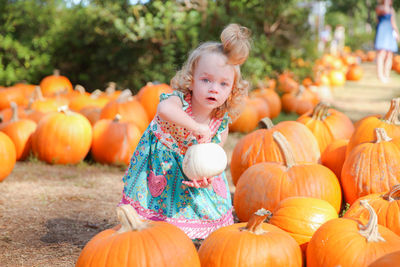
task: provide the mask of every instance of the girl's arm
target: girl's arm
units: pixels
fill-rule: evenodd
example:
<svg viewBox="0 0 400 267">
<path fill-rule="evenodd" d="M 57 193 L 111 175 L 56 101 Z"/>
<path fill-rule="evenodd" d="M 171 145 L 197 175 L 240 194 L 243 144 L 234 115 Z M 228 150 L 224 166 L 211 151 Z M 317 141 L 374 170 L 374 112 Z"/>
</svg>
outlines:
<svg viewBox="0 0 400 267">
<path fill-rule="evenodd" d="M 162 101 L 158 104 L 157 113 L 161 118 L 171 123 L 174 123 L 179 126 L 187 129 L 191 131 L 196 135 L 200 136 L 199 142 L 205 141 L 210 139 L 211 135 L 211 131 L 208 125 L 202 124 L 197 122 L 185 112 L 182 108 L 182 102 L 178 96 L 172 96 Z"/>
<path fill-rule="evenodd" d="M 391 20 L 391 24 L 396 34 L 396 40 L 399 41 L 400 39 L 399 31 L 396 23 L 395 12 L 393 8 L 391 8 L 391 15 L 392 13 Z"/>
</svg>

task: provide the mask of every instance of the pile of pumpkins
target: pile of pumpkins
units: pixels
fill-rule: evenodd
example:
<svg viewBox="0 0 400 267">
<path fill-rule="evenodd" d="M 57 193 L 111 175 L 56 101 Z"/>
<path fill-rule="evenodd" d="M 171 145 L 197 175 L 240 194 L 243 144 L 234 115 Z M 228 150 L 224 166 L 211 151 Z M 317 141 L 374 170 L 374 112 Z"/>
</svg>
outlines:
<svg viewBox="0 0 400 267">
<path fill-rule="evenodd" d="M 282 110 L 287 113 L 294 113 L 301 115 L 313 108 L 321 101 L 330 103 L 332 100 L 332 88 L 344 85 L 346 81 L 359 81 L 363 76 L 363 69 L 360 65 L 361 59 L 360 51 L 352 52 L 348 51 L 339 55 L 325 54 L 314 62 L 313 74 L 314 78 L 308 77 L 301 81 L 296 78 L 293 73 L 287 71 L 279 75 L 277 80 L 267 78 L 258 84 L 256 89 L 252 90 L 249 95 L 244 104 L 243 112 L 229 129 L 232 131 L 248 133 L 256 129 L 258 125 L 259 120 L 265 117 L 274 118 L 278 116 Z"/>
<path fill-rule="evenodd" d="M 158 265 L 179 266 L 297 266 L 326 267 L 343 266 L 360 267 L 397 266 L 400 261 L 400 128 L 398 121 L 400 110 L 400 97 L 391 100 L 389 111 L 383 116 L 367 116 L 353 124 L 347 116 L 321 102 L 313 109 L 299 117 L 296 121 L 285 121 L 274 125 L 267 118 L 263 123 L 265 128 L 254 131 L 242 137 L 236 145 L 233 153 L 230 167 L 233 181 L 236 186 L 233 202 L 235 211 L 240 222 L 214 231 L 203 241 L 198 252 L 188 237 L 176 227 L 164 222 L 142 221 L 130 205 L 118 207 L 118 217 L 122 224 L 97 234 L 83 249 L 77 261 L 77 267 L 100 266 L 154 266 Z"/>
<path fill-rule="evenodd" d="M 56 72 L 44 78 L 39 85 L 19 84 L 9 87 L 0 88 L 0 157 L 2 161 L 0 169 L 0 181 L 4 179 L 11 173 L 16 161 L 26 159 L 31 152 L 40 160 L 53 164 L 75 164 L 83 160 L 90 151 L 92 157 L 96 162 L 111 164 L 123 164 L 128 165 L 130 158 L 149 122 L 155 115 L 160 94 L 172 91 L 169 85 L 148 83 L 134 97 L 130 90 L 119 91 L 115 90 L 115 84 L 111 83 L 105 91 L 96 90 L 91 93 L 86 92 L 82 86 L 78 85 L 74 88 L 68 78 Z"/>
</svg>

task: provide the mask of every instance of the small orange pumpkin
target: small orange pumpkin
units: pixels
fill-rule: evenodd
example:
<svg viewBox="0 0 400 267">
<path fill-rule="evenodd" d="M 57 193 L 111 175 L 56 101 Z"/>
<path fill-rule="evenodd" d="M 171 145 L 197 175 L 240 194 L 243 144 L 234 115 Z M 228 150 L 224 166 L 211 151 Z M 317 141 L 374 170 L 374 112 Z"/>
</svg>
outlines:
<svg viewBox="0 0 400 267">
<path fill-rule="evenodd" d="M 16 151 L 15 146 L 13 142 L 5 133 L 1 132 L 0 133 L 0 157 L 1 161 L 0 168 L 0 182 L 4 180 L 12 171 L 16 162 Z"/>
</svg>

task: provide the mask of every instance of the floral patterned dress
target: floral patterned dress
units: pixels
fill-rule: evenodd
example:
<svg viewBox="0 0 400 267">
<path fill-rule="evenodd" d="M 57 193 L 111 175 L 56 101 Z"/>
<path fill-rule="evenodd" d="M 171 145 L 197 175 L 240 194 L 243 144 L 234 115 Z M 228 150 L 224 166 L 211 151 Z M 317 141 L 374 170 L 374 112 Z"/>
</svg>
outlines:
<svg viewBox="0 0 400 267">
<path fill-rule="evenodd" d="M 124 184 L 123 196 L 120 204 L 131 204 L 142 218 L 157 221 L 165 221 L 177 226 L 182 230 L 192 239 L 203 239 L 216 229 L 233 223 L 231 198 L 225 172 L 213 179 L 212 185 L 207 188 L 195 188 L 184 185 L 181 181 L 188 180 L 182 170 L 182 164 L 185 153 L 189 146 L 197 143 L 196 138 L 190 131 L 161 119 L 157 114 L 143 135 L 131 159 L 129 168 L 123 178 Z M 230 120 L 227 114 L 221 119 L 212 119 L 209 125 L 213 135 L 211 142 L 221 143 L 221 133 L 226 130 Z M 161 101 L 173 95 L 180 97 L 183 105 L 183 110 L 191 116 L 193 116 L 191 109 L 191 94 L 185 95 L 181 92 L 175 91 L 171 94 L 163 94 L 159 97 Z"/>
</svg>

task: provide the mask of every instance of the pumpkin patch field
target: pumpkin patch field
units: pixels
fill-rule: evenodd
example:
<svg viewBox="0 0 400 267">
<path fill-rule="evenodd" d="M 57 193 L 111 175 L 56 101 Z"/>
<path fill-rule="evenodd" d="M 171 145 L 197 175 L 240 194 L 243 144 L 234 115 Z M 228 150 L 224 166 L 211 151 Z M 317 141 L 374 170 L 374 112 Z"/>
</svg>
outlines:
<svg viewBox="0 0 400 267">
<path fill-rule="evenodd" d="M 141 230 L 155 231 L 151 236 L 175 255 L 180 255 L 176 266 L 253 266 L 265 261 L 271 264 L 262 266 L 334 266 L 350 262 L 355 266 L 365 266 L 398 259 L 400 247 L 400 161 L 398 117 L 400 110 L 400 76 L 393 72 L 391 82 L 381 85 L 375 76 L 375 63 L 365 62 L 349 72 L 347 80 L 339 85 L 324 85 L 322 80 L 338 74 L 321 73 L 320 80 L 297 81 L 287 73 L 274 80 L 266 80 L 264 87 L 253 88 L 237 121 L 233 124 L 224 148 L 227 162 L 226 171 L 234 210 L 235 224 L 215 231 L 205 240 L 193 242 L 170 225 L 143 222 L 126 206 L 117 207 L 122 195 L 123 185 L 122 180 L 131 156 L 143 132 L 155 114 L 159 93 L 171 91 L 167 84 L 147 84 L 135 96 L 128 90 L 115 90 L 115 84 L 110 84 L 106 90 L 88 93 L 81 87 L 73 87 L 65 80 L 57 80 L 61 89 L 58 93 L 53 83 L 57 73 L 38 86 L 19 86 L 18 93 L 6 94 L 11 100 L 1 102 L 0 148 L 0 266 L 100 266 L 106 251 L 113 251 L 108 256 L 126 251 L 134 238 L 143 238 Z M 147 255 L 151 255 L 156 246 L 144 237 L 142 245 L 148 247 Z M 186 168 L 196 165 L 198 153 L 194 150 Z M 9 88 L 0 90 L 1 101 Z M 29 104 L 24 94 L 34 95 Z M 349 243 L 352 248 L 339 250 Z M 108 238 L 113 244 L 101 243 Z M 166 240 L 157 239 L 161 234 Z M 169 238 L 173 238 L 173 242 L 165 242 Z"/>
</svg>

